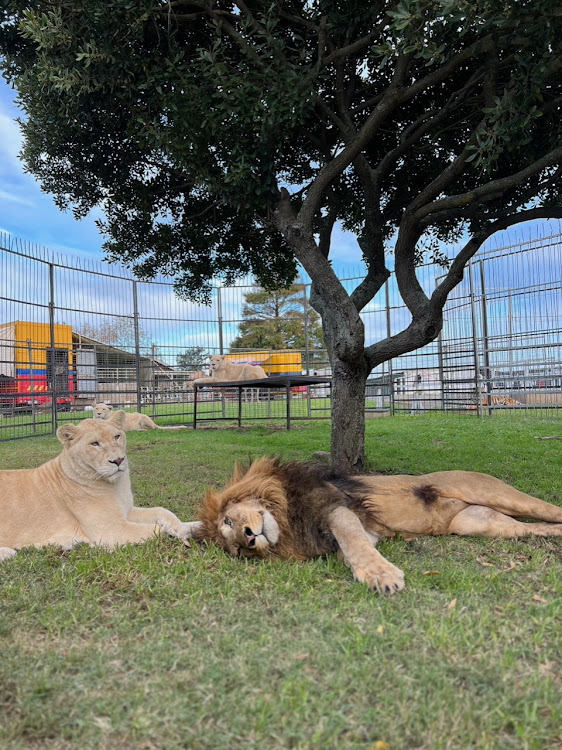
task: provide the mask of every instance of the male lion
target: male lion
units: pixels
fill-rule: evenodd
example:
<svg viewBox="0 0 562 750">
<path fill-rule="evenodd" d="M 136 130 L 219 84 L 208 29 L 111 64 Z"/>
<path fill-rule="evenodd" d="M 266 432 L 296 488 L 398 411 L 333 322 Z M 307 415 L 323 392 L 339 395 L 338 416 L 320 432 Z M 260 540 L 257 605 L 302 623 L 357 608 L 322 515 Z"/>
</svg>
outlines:
<svg viewBox="0 0 562 750">
<path fill-rule="evenodd" d="M 152 429 L 171 430 L 182 429 L 186 429 L 185 425 L 161 426 L 157 425 L 151 418 L 144 414 L 137 412 L 131 413 L 121 412 L 125 415 L 125 420 L 121 428 L 126 431 L 142 431 Z M 94 403 L 92 406 L 94 419 L 112 420 L 117 412 L 113 413 L 113 406 L 102 403 L 98 404 Z"/>
<path fill-rule="evenodd" d="M 212 372 L 211 377 L 198 378 L 193 381 L 194 385 L 217 382 L 232 382 L 248 380 L 266 379 L 267 375 L 261 366 L 257 365 L 239 364 L 234 364 L 228 361 L 224 355 L 214 355 L 210 357 L 210 368 Z"/>
<path fill-rule="evenodd" d="M 126 439 L 123 429 L 116 424 L 125 417 L 123 412 L 117 412 L 114 423 L 87 419 L 78 425 L 66 424 L 58 427 L 57 436 L 64 447 L 60 455 L 37 468 L 26 470 L 0 470 L 0 561 L 13 557 L 17 549 L 28 546 L 59 545 L 67 549 L 80 542 L 112 548 L 118 545 L 147 540 L 156 533 L 165 532 L 180 538 L 186 538 L 189 530 L 172 512 L 163 508 L 139 508 L 134 506 L 126 452 Z"/>
<path fill-rule="evenodd" d="M 190 535 L 199 541 L 213 541 L 235 557 L 272 557 L 301 560 L 334 552 L 340 553 L 356 579 L 381 593 L 391 594 L 404 588 L 404 573 L 374 550 L 378 541 L 400 533 L 407 541 L 418 536 L 456 534 L 465 536 L 516 537 L 529 535 L 562 537 L 562 509 L 519 491 L 493 477 L 481 473 L 461 471 L 444 471 L 421 476 L 335 475 L 327 467 L 305 462 L 280 463 L 279 459 L 263 457 L 246 469 L 236 465 L 234 475 L 221 493 L 209 488 L 199 513 L 199 521 L 188 524 Z M 511 516 L 543 521 L 543 523 L 522 523 Z"/>
</svg>

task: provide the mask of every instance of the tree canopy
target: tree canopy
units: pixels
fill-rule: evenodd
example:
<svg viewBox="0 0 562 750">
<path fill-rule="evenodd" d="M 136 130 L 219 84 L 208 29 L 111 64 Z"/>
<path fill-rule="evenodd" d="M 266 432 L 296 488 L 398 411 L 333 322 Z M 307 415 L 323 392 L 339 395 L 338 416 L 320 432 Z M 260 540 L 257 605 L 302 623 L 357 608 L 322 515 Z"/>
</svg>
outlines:
<svg viewBox="0 0 562 750">
<path fill-rule="evenodd" d="M 27 118 L 23 125 L 25 164 L 62 208 L 71 207 L 78 217 L 101 204 L 106 214 L 107 254 L 134 266 L 146 279 L 161 271 L 175 278 L 179 292 L 200 300 L 207 297 L 213 277 L 228 282 L 250 271 L 267 290 L 291 283 L 300 262 L 312 279 L 311 304 L 321 314 L 334 374 L 333 448 L 343 467 L 361 465 L 362 435 L 362 393 L 368 372 L 378 363 L 428 343 L 439 334 L 446 297 L 462 278 L 464 266 L 490 234 L 524 220 L 562 216 L 561 186 L 562 12 L 554 0 L 235 0 L 5 0 L 0 11 L 0 47 L 6 77 L 15 84 Z M 405 330 L 366 347 L 360 313 L 386 282 L 390 251 L 400 292 L 412 318 Z M 356 235 L 368 271 L 356 289 L 348 295 L 331 268 L 330 256 L 332 229 L 337 221 Z M 463 241 L 439 286 L 428 297 L 417 279 L 416 266 L 425 254 L 439 258 L 439 241 Z"/>
<path fill-rule="evenodd" d="M 136 338 L 138 335 L 138 342 L 140 346 L 145 348 L 151 346 L 151 340 L 141 326 L 137 326 L 137 330 L 135 333 L 135 322 L 129 317 L 116 317 L 109 321 L 103 321 L 96 324 L 94 323 L 84 322 L 79 328 L 79 333 L 98 342 L 116 347 L 134 350 L 136 345 Z"/>
<path fill-rule="evenodd" d="M 208 352 L 204 347 L 196 346 L 188 348 L 182 353 L 176 356 L 176 365 L 182 370 L 186 372 L 197 372 L 206 368 L 208 357 Z"/>
<path fill-rule="evenodd" d="M 323 349 L 323 341 L 321 325 L 319 316 L 309 305 L 303 284 L 295 283 L 289 287 L 270 291 L 260 288 L 246 292 L 242 309 L 242 319 L 239 325 L 239 335 L 229 343 L 231 350 L 250 349 L 295 349 L 304 350 L 308 347 L 311 354 Z"/>
</svg>

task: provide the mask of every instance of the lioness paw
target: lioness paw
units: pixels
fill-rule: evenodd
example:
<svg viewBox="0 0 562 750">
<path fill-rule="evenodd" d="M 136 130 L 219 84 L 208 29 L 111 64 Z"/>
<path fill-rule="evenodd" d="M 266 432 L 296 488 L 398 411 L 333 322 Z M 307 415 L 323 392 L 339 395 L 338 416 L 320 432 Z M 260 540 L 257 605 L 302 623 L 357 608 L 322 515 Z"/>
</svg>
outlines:
<svg viewBox="0 0 562 750">
<path fill-rule="evenodd" d="M 16 550 L 8 547 L 0 547 L 0 562 L 10 559 L 16 555 Z"/>
<path fill-rule="evenodd" d="M 162 532 L 178 538 L 184 540 L 192 537 L 195 529 L 200 525 L 200 522 L 190 522 L 184 523 L 178 520 L 164 519 L 159 519 L 157 524 L 161 527 Z"/>
<path fill-rule="evenodd" d="M 377 563 L 369 563 L 355 567 L 353 571 L 355 579 L 361 582 L 366 583 L 369 588 L 376 589 L 378 593 L 391 595 L 404 589 L 404 574 L 402 570 L 389 563 L 383 567 Z"/>
<path fill-rule="evenodd" d="M 159 518 L 156 522 L 161 529 L 163 533 L 176 537 L 180 538 L 183 531 L 183 524 L 178 520 L 172 520 L 165 518 Z"/>
<path fill-rule="evenodd" d="M 198 522 L 189 522 L 181 523 L 182 528 L 180 534 L 178 534 L 179 538 L 184 540 L 187 539 L 192 538 L 195 532 L 198 528 L 202 526 L 202 523 L 197 521 Z"/>
</svg>

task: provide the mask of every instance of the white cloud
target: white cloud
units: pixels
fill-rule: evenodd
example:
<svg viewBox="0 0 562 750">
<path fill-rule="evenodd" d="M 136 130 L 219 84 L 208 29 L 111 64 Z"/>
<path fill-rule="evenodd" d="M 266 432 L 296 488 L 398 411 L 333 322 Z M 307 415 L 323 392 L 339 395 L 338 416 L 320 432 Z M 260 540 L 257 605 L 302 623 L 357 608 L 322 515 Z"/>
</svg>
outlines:
<svg viewBox="0 0 562 750">
<path fill-rule="evenodd" d="M 0 153 L 5 161 L 9 162 L 6 166 L 13 170 L 14 166 L 21 170 L 21 163 L 18 158 L 18 154 L 22 146 L 22 138 L 18 124 L 7 114 L 0 112 Z"/>
<path fill-rule="evenodd" d="M 338 223 L 334 228 L 331 245 L 330 259 L 336 264 L 345 263 L 354 264 L 358 266 L 362 263 L 362 254 L 357 242 L 355 235 L 343 230 Z"/>
<path fill-rule="evenodd" d="M 0 190 L 0 201 L 9 201 L 20 204 L 25 206 L 34 207 L 35 203 L 29 199 L 20 197 L 18 195 L 4 191 L 5 190 Z"/>
</svg>

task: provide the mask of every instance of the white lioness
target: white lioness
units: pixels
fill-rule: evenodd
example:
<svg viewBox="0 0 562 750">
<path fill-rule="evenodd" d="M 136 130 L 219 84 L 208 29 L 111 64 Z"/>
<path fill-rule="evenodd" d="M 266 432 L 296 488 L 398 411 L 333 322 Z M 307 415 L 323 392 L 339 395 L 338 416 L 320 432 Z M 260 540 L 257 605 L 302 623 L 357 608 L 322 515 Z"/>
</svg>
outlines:
<svg viewBox="0 0 562 750">
<path fill-rule="evenodd" d="M 267 379 L 267 375 L 261 366 L 257 365 L 239 364 L 235 364 L 228 361 L 224 355 L 214 355 L 210 357 L 211 377 L 199 378 L 193 381 L 194 385 L 217 382 L 232 382 L 248 380 Z"/>
<path fill-rule="evenodd" d="M 172 512 L 163 508 L 140 508 L 134 506 L 126 452 L 126 439 L 123 429 L 116 424 L 125 416 L 123 412 L 116 412 L 115 423 L 85 419 L 78 425 L 64 424 L 57 431 L 57 436 L 64 448 L 60 455 L 35 469 L 0 471 L 0 561 L 14 556 L 17 549 L 28 546 L 39 547 L 52 544 L 68 549 L 80 542 L 112 548 L 118 545 L 145 541 L 155 534 L 164 532 L 180 538 L 186 538 L 189 527 L 181 522 Z"/>
<path fill-rule="evenodd" d="M 161 426 L 157 425 L 151 418 L 144 414 L 137 412 L 131 413 L 121 412 L 125 415 L 125 420 L 121 429 L 127 431 L 141 431 L 153 429 L 171 430 L 180 429 L 186 429 L 186 425 Z M 94 419 L 112 420 L 117 412 L 113 413 L 113 406 L 102 403 L 98 404 L 94 403 L 92 406 Z"/>
</svg>

